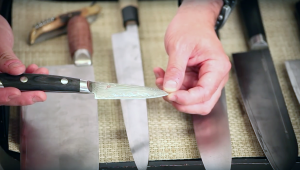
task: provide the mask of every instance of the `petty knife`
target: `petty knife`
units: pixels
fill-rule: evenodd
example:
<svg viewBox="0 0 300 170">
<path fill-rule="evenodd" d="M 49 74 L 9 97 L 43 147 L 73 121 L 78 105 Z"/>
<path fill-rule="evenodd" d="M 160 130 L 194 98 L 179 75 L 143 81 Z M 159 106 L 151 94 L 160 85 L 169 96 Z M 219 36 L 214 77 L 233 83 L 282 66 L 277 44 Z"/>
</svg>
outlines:
<svg viewBox="0 0 300 170">
<path fill-rule="evenodd" d="M 155 88 L 134 85 L 120 84 L 100 82 L 96 82 L 69 77 L 59 76 L 54 75 L 32 74 L 23 74 L 15 76 L 4 73 L 0 73 L 0 87 L 13 87 L 17 88 L 22 91 L 28 91 L 39 90 L 47 92 L 57 92 L 80 93 L 92 93 L 95 95 L 95 99 L 136 99 L 155 98 L 164 96 L 168 95 L 165 91 Z"/>
</svg>

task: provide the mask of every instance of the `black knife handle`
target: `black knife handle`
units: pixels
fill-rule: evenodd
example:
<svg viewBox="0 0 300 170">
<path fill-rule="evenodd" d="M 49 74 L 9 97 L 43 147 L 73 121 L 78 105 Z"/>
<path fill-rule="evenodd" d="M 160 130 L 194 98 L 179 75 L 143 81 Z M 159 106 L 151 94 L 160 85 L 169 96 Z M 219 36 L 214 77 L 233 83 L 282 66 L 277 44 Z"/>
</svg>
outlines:
<svg viewBox="0 0 300 170">
<path fill-rule="evenodd" d="M 123 26 L 126 27 L 127 24 L 131 22 L 135 22 L 138 26 L 139 24 L 138 8 L 138 4 L 137 0 L 119 0 L 119 2 L 122 13 Z"/>
<path fill-rule="evenodd" d="M 0 73 L 0 80 L 3 86 L 6 87 L 13 87 L 17 88 L 22 91 L 33 91 L 37 90 L 49 92 L 79 92 L 80 90 L 80 79 L 78 79 L 66 77 L 51 75 L 35 74 L 23 74 L 15 76 L 4 73 Z"/>
<path fill-rule="evenodd" d="M 258 0 L 242 0 L 240 3 L 240 12 L 244 23 L 246 28 L 247 34 L 249 40 L 253 37 L 257 35 L 262 34 L 264 38 L 266 37 L 264 28 L 260 11 L 259 7 Z"/>
<path fill-rule="evenodd" d="M 300 26 L 300 1 L 298 1 L 295 5 L 295 13 L 298 25 L 299 28 Z"/>
</svg>

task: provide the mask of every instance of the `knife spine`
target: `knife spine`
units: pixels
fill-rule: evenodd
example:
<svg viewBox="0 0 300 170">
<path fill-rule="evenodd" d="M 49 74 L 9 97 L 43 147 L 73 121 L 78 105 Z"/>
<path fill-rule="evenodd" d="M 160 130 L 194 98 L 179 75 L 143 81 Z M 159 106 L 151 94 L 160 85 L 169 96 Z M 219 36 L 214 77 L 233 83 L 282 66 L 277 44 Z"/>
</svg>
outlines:
<svg viewBox="0 0 300 170">
<path fill-rule="evenodd" d="M 260 11 L 259 4 L 258 0 L 250 0 L 252 1 L 246 0 L 242 0 L 240 3 L 240 11 L 243 21 L 246 30 L 248 42 L 250 49 L 253 50 L 267 48 L 268 46 L 265 32 Z"/>
</svg>

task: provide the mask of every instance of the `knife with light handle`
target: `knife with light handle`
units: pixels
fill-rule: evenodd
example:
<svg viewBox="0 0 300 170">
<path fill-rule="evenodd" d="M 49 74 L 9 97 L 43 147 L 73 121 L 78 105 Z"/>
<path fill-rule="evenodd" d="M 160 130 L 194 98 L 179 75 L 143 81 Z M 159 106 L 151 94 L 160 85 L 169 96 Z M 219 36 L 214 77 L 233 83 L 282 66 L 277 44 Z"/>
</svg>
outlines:
<svg viewBox="0 0 300 170">
<path fill-rule="evenodd" d="M 29 34 L 29 36 L 28 43 L 31 45 L 59 36 L 67 33 L 67 26 L 68 22 L 72 17 L 77 16 L 81 16 L 86 17 L 88 22 L 91 23 L 95 21 L 97 17 L 101 10 L 100 6 L 96 4 L 91 5 L 93 6 L 86 7 L 79 10 L 77 10 L 62 14 L 55 17 L 52 17 L 44 20 L 35 24 Z"/>
<path fill-rule="evenodd" d="M 112 43 L 115 67 L 118 83 L 125 84 L 131 84 L 140 86 L 144 86 L 144 78 L 142 62 L 142 58 L 140 48 L 139 36 L 138 31 L 139 22 L 138 13 L 138 5 L 137 0 L 119 0 L 119 3 L 122 15 L 122 19 L 123 25 L 126 30 L 123 32 L 117 33 L 112 35 Z M 147 104 L 146 100 L 121 100 L 121 104 L 123 117 L 129 144 L 136 166 L 138 170 L 146 170 L 148 163 L 150 149 L 149 134 L 148 125 Z"/>
<path fill-rule="evenodd" d="M 95 99 L 138 99 L 155 98 L 164 96 L 168 95 L 165 91 L 155 88 L 133 85 L 117 84 L 113 83 L 95 82 L 75 78 L 52 75 L 32 74 L 23 74 L 15 76 L 4 73 L 0 73 L 0 86 L 5 87 L 13 87 L 17 88 L 22 91 L 30 91 L 39 90 L 47 92 L 57 92 L 80 93 L 92 93 L 95 95 Z"/>
</svg>

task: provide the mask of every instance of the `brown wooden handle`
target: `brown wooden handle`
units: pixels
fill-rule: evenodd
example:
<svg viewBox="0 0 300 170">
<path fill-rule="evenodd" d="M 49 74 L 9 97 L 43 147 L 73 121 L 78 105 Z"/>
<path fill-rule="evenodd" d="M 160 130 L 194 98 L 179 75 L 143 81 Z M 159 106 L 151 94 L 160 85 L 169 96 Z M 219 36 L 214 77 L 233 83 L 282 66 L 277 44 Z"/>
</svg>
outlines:
<svg viewBox="0 0 300 170">
<path fill-rule="evenodd" d="M 67 29 L 68 35 L 69 50 L 71 54 L 72 58 L 73 57 L 75 52 L 80 49 L 85 49 L 89 51 L 90 56 L 92 56 L 93 50 L 91 34 L 90 30 L 90 26 L 85 17 L 81 16 L 75 16 L 69 20 Z"/>
<path fill-rule="evenodd" d="M 125 8 L 129 6 L 133 6 L 137 8 L 138 8 L 138 1 L 136 0 L 119 0 L 120 9 L 123 10 L 121 9 Z"/>
</svg>

